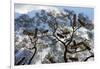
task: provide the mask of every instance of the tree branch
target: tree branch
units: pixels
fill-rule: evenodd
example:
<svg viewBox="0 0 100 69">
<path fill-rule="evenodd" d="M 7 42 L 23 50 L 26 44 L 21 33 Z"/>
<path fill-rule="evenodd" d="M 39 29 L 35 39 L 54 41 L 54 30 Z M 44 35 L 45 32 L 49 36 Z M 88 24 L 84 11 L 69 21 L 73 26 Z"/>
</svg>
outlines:
<svg viewBox="0 0 100 69">
<path fill-rule="evenodd" d="M 58 38 L 54 33 L 53 35 L 54 37 L 64 45 L 66 44 Z"/>
<path fill-rule="evenodd" d="M 28 63 L 29 64 L 31 64 L 31 62 L 35 55 L 37 51 L 37 47 L 36 46 L 37 44 L 36 43 L 38 39 L 37 36 L 38 29 L 36 27 L 35 32 L 35 37 L 32 39 L 37 39 L 33 42 L 31 37 L 30 39 L 32 44 L 34 44 L 34 46 L 35 47 L 31 48 L 35 50 L 34 53 L 30 59 Z"/>
<path fill-rule="evenodd" d="M 15 63 L 15 65 L 19 65 L 24 61 L 25 57 L 23 57 L 19 62 Z"/>
<path fill-rule="evenodd" d="M 34 53 L 30 59 L 28 63 L 29 64 L 31 64 L 31 62 L 35 55 L 37 51 L 37 49 L 38 48 L 34 47 L 35 50 Z"/>
<path fill-rule="evenodd" d="M 95 56 L 94 55 L 93 53 L 92 55 L 88 57 L 83 61 L 86 61 L 91 58 Z"/>
</svg>

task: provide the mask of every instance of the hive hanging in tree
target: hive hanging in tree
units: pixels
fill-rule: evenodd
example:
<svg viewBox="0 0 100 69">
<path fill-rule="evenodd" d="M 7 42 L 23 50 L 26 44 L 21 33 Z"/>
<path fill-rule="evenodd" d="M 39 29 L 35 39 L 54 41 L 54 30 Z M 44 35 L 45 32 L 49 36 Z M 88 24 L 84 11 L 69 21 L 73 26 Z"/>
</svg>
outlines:
<svg viewBox="0 0 100 69">
<path fill-rule="evenodd" d="M 66 27 L 63 31 L 62 29 L 62 34 L 65 35 L 70 34 L 70 32 Z"/>
<path fill-rule="evenodd" d="M 81 26 L 85 26 L 85 24 L 82 20 L 78 19 L 78 20 L 81 25 Z"/>
<path fill-rule="evenodd" d="M 61 34 L 57 33 L 57 36 L 61 38 L 63 38 L 65 37 Z"/>
<path fill-rule="evenodd" d="M 73 27 L 77 26 L 76 25 L 76 14 L 74 14 L 73 17 Z"/>
<path fill-rule="evenodd" d="M 24 35 L 33 36 L 34 36 L 34 33 L 30 31 L 26 30 L 24 30 L 23 33 Z"/>
</svg>

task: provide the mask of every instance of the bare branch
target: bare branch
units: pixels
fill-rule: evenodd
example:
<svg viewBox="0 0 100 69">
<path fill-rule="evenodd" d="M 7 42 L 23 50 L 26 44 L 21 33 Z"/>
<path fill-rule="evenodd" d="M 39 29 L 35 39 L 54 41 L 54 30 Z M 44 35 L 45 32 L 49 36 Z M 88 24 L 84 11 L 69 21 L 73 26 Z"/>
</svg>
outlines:
<svg viewBox="0 0 100 69">
<path fill-rule="evenodd" d="M 54 33 L 53 35 L 54 37 L 63 44 L 65 45 L 65 43 L 58 38 Z"/>
<path fill-rule="evenodd" d="M 94 55 L 93 53 L 92 55 L 88 57 L 83 61 L 86 61 L 91 58 L 95 56 Z"/>
<path fill-rule="evenodd" d="M 14 64 L 16 65 L 20 65 L 25 59 L 25 57 L 24 57 L 18 62 Z"/>
<path fill-rule="evenodd" d="M 37 33 L 38 31 L 36 27 L 35 32 L 35 37 L 33 38 L 37 38 L 37 40 L 36 39 L 33 43 L 31 38 L 30 37 L 31 43 L 35 44 L 34 45 L 34 46 L 35 47 L 31 48 L 35 50 L 34 53 L 30 59 L 28 63 L 29 64 L 31 64 L 31 62 L 35 55 L 37 51 L 36 43 L 37 41 L 38 40 L 37 35 Z"/>
<path fill-rule="evenodd" d="M 37 51 L 37 49 L 38 48 L 34 47 L 35 51 L 31 58 L 30 59 L 28 63 L 29 64 L 31 64 L 31 62 L 35 55 Z"/>
</svg>

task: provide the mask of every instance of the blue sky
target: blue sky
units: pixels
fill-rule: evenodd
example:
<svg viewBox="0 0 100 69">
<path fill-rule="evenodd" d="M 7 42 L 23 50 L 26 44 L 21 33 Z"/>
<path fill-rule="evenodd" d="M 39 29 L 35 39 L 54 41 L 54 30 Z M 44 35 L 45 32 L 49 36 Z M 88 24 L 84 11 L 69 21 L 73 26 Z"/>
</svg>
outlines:
<svg viewBox="0 0 100 69">
<path fill-rule="evenodd" d="M 67 6 L 63 8 L 67 9 L 72 10 L 76 13 L 79 14 L 77 13 L 82 13 L 87 16 L 88 16 L 90 20 L 93 20 L 94 18 L 94 9 L 92 8 L 80 7 L 71 7 Z"/>
<path fill-rule="evenodd" d="M 55 9 L 57 11 L 65 9 L 73 10 L 74 12 L 78 14 L 78 13 L 82 13 L 87 16 L 89 17 L 89 19 L 93 21 L 94 17 L 94 9 L 92 8 L 82 7 L 78 7 L 64 6 L 51 6 L 39 5 L 35 5 L 29 4 L 31 5 L 27 4 L 15 4 L 15 12 L 17 13 L 24 14 L 25 13 L 26 14 L 32 11 L 37 11 L 41 9 L 46 9 L 44 10 L 51 9 Z"/>
</svg>

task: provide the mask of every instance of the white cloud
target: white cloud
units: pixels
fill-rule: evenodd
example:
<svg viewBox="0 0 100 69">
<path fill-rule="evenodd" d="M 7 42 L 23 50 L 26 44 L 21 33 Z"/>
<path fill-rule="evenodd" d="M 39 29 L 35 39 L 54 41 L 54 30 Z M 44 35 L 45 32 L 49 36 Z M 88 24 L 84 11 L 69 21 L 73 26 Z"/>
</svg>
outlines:
<svg viewBox="0 0 100 69">
<path fill-rule="evenodd" d="M 27 13 L 33 10 L 34 9 L 36 9 L 31 5 L 27 5 L 15 4 L 15 12 L 20 13 Z"/>
<path fill-rule="evenodd" d="M 37 10 L 43 9 L 49 11 L 54 10 L 59 13 L 59 9 L 55 8 L 57 7 L 49 6 L 43 6 L 31 5 L 25 4 L 27 5 L 23 4 L 15 4 L 15 12 L 20 13 L 22 14 L 27 13 L 33 10 L 37 11 L 36 10 L 39 11 Z"/>
</svg>

